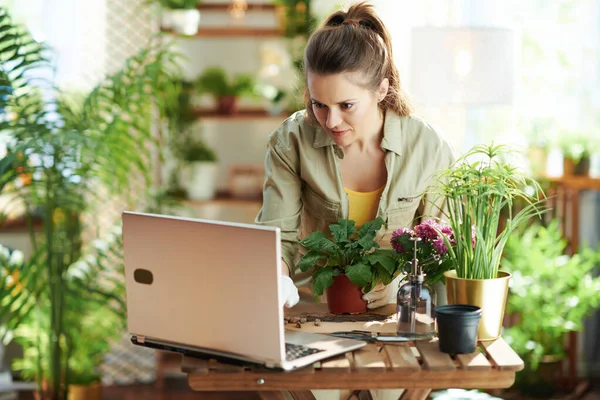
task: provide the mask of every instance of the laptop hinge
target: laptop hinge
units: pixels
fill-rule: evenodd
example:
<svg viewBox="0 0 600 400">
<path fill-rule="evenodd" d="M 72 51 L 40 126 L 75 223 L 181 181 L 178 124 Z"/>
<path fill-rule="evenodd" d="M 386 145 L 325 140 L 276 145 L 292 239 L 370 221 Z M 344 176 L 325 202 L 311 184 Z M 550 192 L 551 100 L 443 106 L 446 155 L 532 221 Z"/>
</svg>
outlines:
<svg viewBox="0 0 600 400">
<path fill-rule="evenodd" d="M 140 335 L 136 336 L 136 339 L 138 343 L 143 344 L 145 343 L 145 338 L 146 337 Z"/>
</svg>

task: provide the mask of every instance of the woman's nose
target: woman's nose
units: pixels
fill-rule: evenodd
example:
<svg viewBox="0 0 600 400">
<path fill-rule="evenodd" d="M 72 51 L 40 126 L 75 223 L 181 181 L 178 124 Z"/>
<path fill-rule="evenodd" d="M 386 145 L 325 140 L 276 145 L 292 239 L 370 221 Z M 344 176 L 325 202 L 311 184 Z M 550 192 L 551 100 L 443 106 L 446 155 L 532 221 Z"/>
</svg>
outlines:
<svg viewBox="0 0 600 400">
<path fill-rule="evenodd" d="M 328 129 L 332 129 L 338 126 L 341 122 L 341 118 L 338 111 L 334 109 L 330 109 L 328 113 L 326 124 L 326 125 Z"/>
</svg>

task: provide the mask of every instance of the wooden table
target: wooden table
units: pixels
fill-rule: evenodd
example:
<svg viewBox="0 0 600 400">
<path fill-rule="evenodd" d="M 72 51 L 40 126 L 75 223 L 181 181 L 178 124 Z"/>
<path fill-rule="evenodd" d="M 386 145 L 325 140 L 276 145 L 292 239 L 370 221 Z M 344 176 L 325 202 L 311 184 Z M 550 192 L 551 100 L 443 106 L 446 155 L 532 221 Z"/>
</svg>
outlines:
<svg viewBox="0 0 600 400">
<path fill-rule="evenodd" d="M 183 359 L 182 370 L 188 374 L 188 384 L 194 391 L 255 391 L 264 399 L 284 399 L 284 391 L 290 393 L 294 399 L 314 399 L 310 389 L 345 389 L 356 390 L 381 389 L 406 389 L 399 399 L 406 400 L 426 399 L 431 390 L 451 388 L 471 388 L 491 389 L 508 388 L 514 383 L 516 371 L 523 369 L 524 363 L 501 337 L 493 342 L 480 342 L 475 353 L 453 357 L 439 351 L 437 339 L 406 343 L 387 344 L 377 343 L 329 360 L 292 372 L 265 371 L 220 364 L 187 357 Z M 375 326 L 385 332 L 392 322 L 387 321 L 383 330 L 381 323 Z M 369 328 L 370 324 L 360 323 L 355 328 Z M 305 323 L 302 330 L 310 330 L 311 323 Z M 316 330 L 323 331 L 322 324 Z"/>
</svg>

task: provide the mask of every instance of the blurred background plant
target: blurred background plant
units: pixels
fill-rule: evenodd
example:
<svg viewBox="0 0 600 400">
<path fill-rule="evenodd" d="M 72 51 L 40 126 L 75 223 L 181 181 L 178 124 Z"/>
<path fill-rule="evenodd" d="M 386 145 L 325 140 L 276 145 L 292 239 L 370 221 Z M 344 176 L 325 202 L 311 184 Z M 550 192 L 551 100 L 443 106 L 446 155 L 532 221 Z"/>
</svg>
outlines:
<svg viewBox="0 0 600 400">
<path fill-rule="evenodd" d="M 16 174 L 29 176 L 27 184 L 4 186 L 2 194 L 12 196 L 24 206 L 26 220 L 31 221 L 35 212 L 41 220 L 41 228 L 29 223 L 29 234 L 34 256 L 19 271 L 20 281 L 33 304 L 19 326 L 9 326 L 24 346 L 23 372 L 36 380 L 39 399 L 67 399 L 71 384 L 86 383 L 99 376 L 90 364 L 98 363 L 116 331 L 122 329 L 124 322 L 124 299 L 122 267 L 119 260 L 120 243 L 114 234 L 108 246 L 92 246 L 93 239 L 108 234 L 94 218 L 95 210 L 105 206 L 105 196 L 121 199 L 133 209 L 144 203 L 147 191 L 154 185 L 153 165 L 156 153 L 160 155 L 161 132 L 154 129 L 166 116 L 179 94 L 176 82 L 177 55 L 156 36 L 141 51 L 129 58 L 121 69 L 105 78 L 88 93 L 66 94 L 56 89 L 51 79 L 40 79 L 40 76 L 52 76 L 53 66 L 43 57 L 44 46 L 35 41 L 27 31 L 13 23 L 6 11 L 0 7 L 0 57 L 1 63 L 0 132 L 5 139 L 7 154 L 23 155 L 22 159 L 12 156 L 12 168 L 8 167 L 0 182 L 7 182 Z M 107 322 L 105 327 L 93 323 L 100 320 Z"/>
<path fill-rule="evenodd" d="M 542 396 L 550 396 L 553 391 L 559 361 L 564 358 L 564 340 L 569 331 L 582 331 L 584 318 L 600 305 L 600 277 L 594 277 L 594 271 L 600 260 L 600 252 L 584 247 L 574 256 L 564 255 L 567 244 L 564 240 L 557 220 L 553 220 L 546 226 L 535 223 L 510 236 L 507 242 L 502 263 L 502 269 L 511 273 L 510 292 L 508 299 L 507 312 L 516 315 L 517 323 L 506 330 L 503 335 L 511 346 L 525 361 L 526 369 L 517 375 L 517 385 L 526 393 L 536 393 Z"/>
</svg>

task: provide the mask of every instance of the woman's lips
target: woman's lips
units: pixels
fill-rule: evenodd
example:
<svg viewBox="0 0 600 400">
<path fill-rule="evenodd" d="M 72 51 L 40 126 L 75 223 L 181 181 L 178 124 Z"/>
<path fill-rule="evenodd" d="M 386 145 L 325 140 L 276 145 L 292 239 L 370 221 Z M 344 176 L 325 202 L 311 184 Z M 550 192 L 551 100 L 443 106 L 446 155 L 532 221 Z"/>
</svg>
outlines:
<svg viewBox="0 0 600 400">
<path fill-rule="evenodd" d="M 340 137 L 344 135 L 349 130 L 340 130 L 336 131 L 334 130 L 330 130 L 331 134 L 335 137 Z"/>
</svg>

